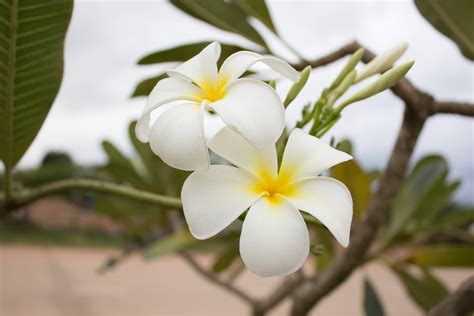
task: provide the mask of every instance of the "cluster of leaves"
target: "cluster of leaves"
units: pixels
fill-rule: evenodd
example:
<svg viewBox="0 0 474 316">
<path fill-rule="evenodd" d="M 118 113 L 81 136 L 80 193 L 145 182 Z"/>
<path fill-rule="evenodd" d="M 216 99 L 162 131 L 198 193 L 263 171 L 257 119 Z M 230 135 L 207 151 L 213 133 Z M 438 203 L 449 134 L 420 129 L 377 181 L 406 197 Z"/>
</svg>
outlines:
<svg viewBox="0 0 474 316">
<path fill-rule="evenodd" d="M 474 221 L 474 208 L 464 207 L 453 203 L 454 195 L 460 184 L 458 181 L 448 181 L 448 163 L 440 156 L 427 156 L 420 159 L 407 177 L 397 197 L 395 205 L 379 239 L 379 244 L 370 259 L 382 262 L 397 276 L 409 295 L 420 308 L 427 311 L 440 302 L 449 293 L 446 287 L 431 270 L 434 268 L 474 268 L 474 239 L 468 230 Z M 354 218 L 356 227 L 367 208 L 371 190 L 377 178 L 377 172 L 367 173 L 354 160 L 334 167 L 331 171 L 332 176 L 346 183 L 354 198 Z M 367 315 L 384 315 L 383 306 L 371 281 L 367 277 L 364 287 L 365 299 L 364 304 Z M 325 236 L 318 236 L 320 241 L 329 251 L 318 258 L 318 266 L 322 264 L 323 271 L 333 257 L 334 249 Z M 350 151 L 351 146 L 345 140 L 337 147 Z"/>
</svg>

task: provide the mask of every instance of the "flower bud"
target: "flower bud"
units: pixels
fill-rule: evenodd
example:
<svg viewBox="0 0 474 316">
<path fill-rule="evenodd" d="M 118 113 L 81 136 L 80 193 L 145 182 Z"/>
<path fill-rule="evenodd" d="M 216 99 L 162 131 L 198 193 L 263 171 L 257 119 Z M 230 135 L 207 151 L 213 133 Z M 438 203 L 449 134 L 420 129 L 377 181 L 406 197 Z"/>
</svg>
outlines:
<svg viewBox="0 0 474 316">
<path fill-rule="evenodd" d="M 364 69 L 358 73 L 356 78 L 355 83 L 359 82 L 370 76 L 374 75 L 374 74 L 383 72 L 390 68 L 403 54 L 406 50 L 408 46 L 407 42 L 402 42 L 404 43 L 399 44 L 391 49 L 377 56 L 370 62 L 366 65 Z"/>
<path fill-rule="evenodd" d="M 311 70 L 311 66 L 307 66 L 301 73 L 299 79 L 293 84 L 288 93 L 284 101 L 284 104 L 285 108 L 296 98 L 301 91 L 305 85 L 309 77 Z"/>
<path fill-rule="evenodd" d="M 329 90 L 332 90 L 339 86 L 340 84 L 347 75 L 355 68 L 357 64 L 361 59 L 363 55 L 365 49 L 361 48 L 360 48 L 352 55 L 346 64 L 337 77 L 333 82 L 329 88 Z"/>
<path fill-rule="evenodd" d="M 341 103 L 336 110 L 339 113 L 345 107 L 350 104 L 361 100 L 366 99 L 387 89 L 391 87 L 397 83 L 401 79 L 402 79 L 409 70 L 413 65 L 415 61 L 411 61 L 391 69 L 383 74 L 374 82 L 368 86 L 364 88 L 352 96 Z"/>
</svg>

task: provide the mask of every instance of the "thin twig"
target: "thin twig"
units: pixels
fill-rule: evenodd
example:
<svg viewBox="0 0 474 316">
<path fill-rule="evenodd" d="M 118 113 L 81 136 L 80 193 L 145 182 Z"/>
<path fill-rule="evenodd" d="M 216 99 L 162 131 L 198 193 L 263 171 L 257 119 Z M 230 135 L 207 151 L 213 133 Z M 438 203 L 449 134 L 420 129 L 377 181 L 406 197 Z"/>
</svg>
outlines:
<svg viewBox="0 0 474 316">
<path fill-rule="evenodd" d="M 205 278 L 211 282 L 219 286 L 225 290 L 235 295 L 252 306 L 256 305 L 255 304 L 255 300 L 245 293 L 231 284 L 221 280 L 216 275 L 209 271 L 205 269 L 188 253 L 184 252 L 181 256 L 193 269 Z"/>
<path fill-rule="evenodd" d="M 429 311 L 428 316 L 464 316 L 468 315 L 474 311 L 474 276 L 471 276 L 468 280 L 464 281 L 456 291 L 447 296 L 444 300 Z"/>
</svg>

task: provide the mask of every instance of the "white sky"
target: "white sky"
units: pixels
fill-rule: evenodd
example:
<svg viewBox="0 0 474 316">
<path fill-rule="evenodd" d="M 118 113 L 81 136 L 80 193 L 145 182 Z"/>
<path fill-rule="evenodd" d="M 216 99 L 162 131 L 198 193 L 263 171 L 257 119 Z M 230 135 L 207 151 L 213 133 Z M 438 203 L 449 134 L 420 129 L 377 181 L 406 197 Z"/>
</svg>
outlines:
<svg viewBox="0 0 474 316">
<path fill-rule="evenodd" d="M 100 163 L 106 160 L 100 144 L 103 139 L 111 140 L 127 153 L 132 152 L 127 135 L 128 122 L 137 118 L 145 102 L 145 98 L 129 99 L 133 89 L 140 80 L 173 66 L 137 66 L 136 61 L 145 54 L 184 43 L 213 39 L 240 44 L 252 48 L 252 43 L 189 17 L 164 1 L 77 1 L 66 42 L 66 56 L 65 75 L 61 90 L 42 130 L 20 163 L 21 167 L 35 166 L 48 150 L 60 150 L 69 152 L 75 161 L 84 164 Z M 416 63 L 408 76 L 416 86 L 432 94 L 439 100 L 453 100 L 474 102 L 473 89 L 473 64 L 465 59 L 454 44 L 436 31 L 420 16 L 412 2 L 405 1 L 294 1 L 270 1 L 269 7 L 275 23 L 281 35 L 306 57 L 310 59 L 320 56 L 356 39 L 371 49 L 380 52 L 402 41 L 406 41 L 411 45 L 402 60 L 414 59 Z M 350 138 L 354 144 L 356 157 L 366 168 L 382 168 L 385 164 L 395 140 L 402 113 L 402 103 L 388 91 L 369 100 L 351 106 L 333 130 L 325 137 Z M 464 182 L 457 197 L 462 201 L 474 203 L 474 124 L 472 119 L 451 115 L 433 117 L 426 125 L 415 152 L 415 158 L 430 153 L 442 154 L 449 160 L 452 179 L 461 178 Z M 293 125 L 304 102 L 316 99 L 323 88 L 334 78 L 344 61 L 314 71 L 304 90 L 288 111 L 288 121 Z M 257 22 L 258 29 L 263 30 L 269 44 L 280 54 L 292 60 L 296 58 Z M 288 85 L 283 79 L 279 89 L 284 92 Z"/>
</svg>

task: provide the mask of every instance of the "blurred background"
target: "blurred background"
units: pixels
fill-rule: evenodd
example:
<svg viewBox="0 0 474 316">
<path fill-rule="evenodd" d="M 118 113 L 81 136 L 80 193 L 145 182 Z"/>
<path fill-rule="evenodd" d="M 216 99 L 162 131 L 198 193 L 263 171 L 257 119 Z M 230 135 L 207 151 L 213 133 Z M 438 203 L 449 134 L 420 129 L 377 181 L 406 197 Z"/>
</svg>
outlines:
<svg viewBox="0 0 474 316">
<path fill-rule="evenodd" d="M 243 315 L 249 308 L 232 296 L 220 290 L 196 274 L 177 255 L 161 256 L 170 253 L 162 245 L 146 252 L 145 257 L 158 260 L 145 261 L 138 255 L 127 256 L 162 232 L 150 225 L 164 220 L 152 215 L 132 220 L 124 212 L 122 202 L 74 191 L 66 195 L 39 200 L 15 215 L 15 222 L 0 226 L 0 315 L 111 315 Z M 143 189 L 153 188 L 153 182 L 123 174 L 131 168 L 126 157 L 136 157 L 137 147 L 129 135 L 129 122 L 137 119 L 146 101 L 144 96 L 135 96 L 137 84 L 147 78 L 158 75 L 176 64 L 137 65 L 139 59 L 153 52 L 189 43 L 217 40 L 256 50 L 260 49 L 256 44 L 244 38 L 193 18 L 166 1 L 94 1 L 76 0 L 65 43 L 65 65 L 62 86 L 51 110 L 38 136 L 19 163 L 17 177 L 26 185 L 40 184 L 51 178 L 97 177 L 128 183 Z M 275 1 L 266 2 L 280 36 L 306 59 L 311 60 L 329 53 L 354 40 L 376 52 L 382 52 L 401 42 L 408 42 L 409 47 L 403 58 L 417 61 L 407 77 L 419 88 L 440 100 L 474 102 L 474 64 L 462 55 L 455 43 L 440 33 L 421 15 L 412 1 Z M 443 210 L 453 206 L 471 211 L 474 203 L 474 125 L 472 118 L 453 115 L 438 115 L 428 121 L 418 142 L 412 162 L 412 167 L 428 155 L 444 168 L 441 176 L 432 181 L 449 187 L 447 197 L 438 207 Z M 340 122 L 323 138 L 328 142 L 333 137 L 338 141 L 349 139 L 358 165 L 368 175 L 374 175 L 386 165 L 397 135 L 403 112 L 403 102 L 387 90 L 371 99 L 349 106 Z M 312 313 L 324 315 L 364 315 L 363 302 L 364 298 L 363 279 L 369 274 L 388 315 L 423 315 L 423 305 L 411 292 L 403 273 L 394 273 L 382 264 L 374 262 L 361 269 L 316 308 Z M 329 85 L 346 62 L 346 58 L 314 70 L 305 88 L 288 110 L 288 125 L 292 127 L 299 118 L 304 103 L 318 98 L 324 88 Z M 435 274 L 448 290 L 455 289 L 466 276 L 473 275 L 472 260 L 464 260 L 470 264 L 453 268 L 434 267 Z M 244 271 L 235 282 L 257 297 L 266 295 L 279 280 L 258 278 Z M 272 51 L 292 62 L 299 59 L 257 19 L 250 22 L 263 37 Z M 223 125 L 217 118 L 210 118 L 209 138 Z M 281 79 L 276 88 L 283 95 L 292 84 Z M 273 315 L 286 315 L 289 306 L 287 302 L 274 311 Z M 472 231 L 463 235 L 464 247 L 472 247 Z M 177 188 L 186 174 L 169 175 Z M 199 259 L 205 264 L 217 264 L 211 256 L 204 255 Z M 413 171 L 412 177 L 428 181 L 426 174 L 418 175 Z M 460 226 L 466 228 L 473 221 L 471 217 Z M 405 241 L 413 231 L 407 231 L 400 238 Z M 441 191 L 432 189 L 434 195 L 423 197 L 429 200 Z M 135 210 L 145 206 L 127 205 Z"/>
</svg>

